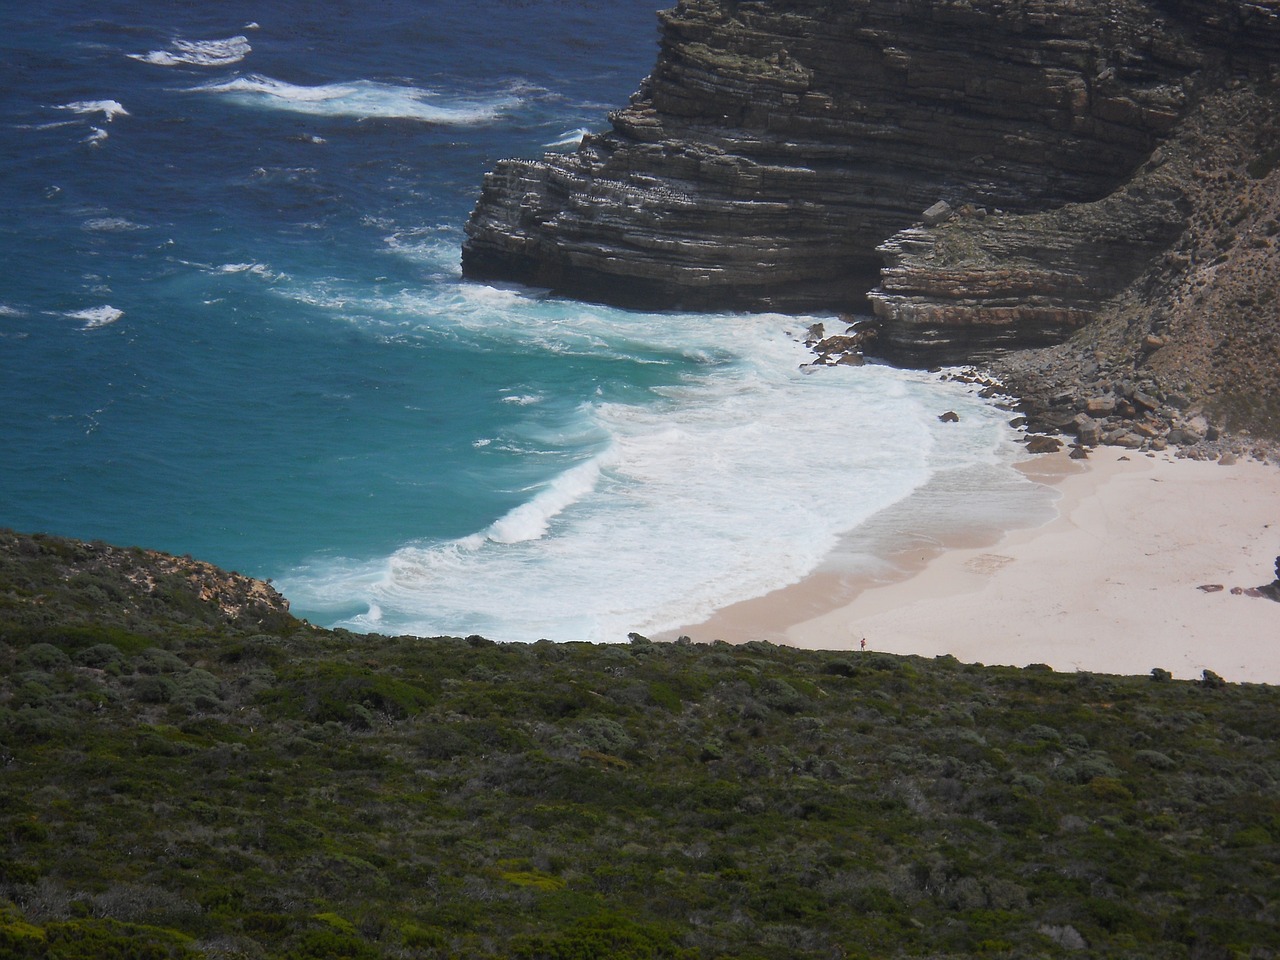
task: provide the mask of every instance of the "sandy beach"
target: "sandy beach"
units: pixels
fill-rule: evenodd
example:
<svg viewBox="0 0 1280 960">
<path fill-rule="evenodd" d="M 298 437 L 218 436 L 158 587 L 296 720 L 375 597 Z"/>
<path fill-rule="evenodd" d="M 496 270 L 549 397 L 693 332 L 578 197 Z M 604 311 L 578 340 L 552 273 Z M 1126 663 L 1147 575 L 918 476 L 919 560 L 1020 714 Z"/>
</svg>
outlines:
<svg viewBox="0 0 1280 960">
<path fill-rule="evenodd" d="M 859 649 L 865 637 L 867 650 L 930 656 L 950 654 L 965 662 L 1023 666 L 1039 662 L 1061 670 L 1143 675 L 1158 666 L 1181 678 L 1198 678 L 1206 668 L 1233 682 L 1280 683 L 1280 603 L 1244 592 L 1271 581 L 1280 547 L 1280 467 L 1249 461 L 1221 464 L 1100 447 L 1084 462 L 1056 454 L 1027 461 L 1028 474 L 1060 491 L 1056 518 L 1039 527 L 1008 532 L 994 542 L 951 545 L 942 550 L 917 548 L 894 559 L 900 574 L 894 582 L 853 582 L 822 572 L 792 587 L 722 610 L 707 622 L 677 631 L 698 641 L 763 639 L 810 649 Z"/>
</svg>

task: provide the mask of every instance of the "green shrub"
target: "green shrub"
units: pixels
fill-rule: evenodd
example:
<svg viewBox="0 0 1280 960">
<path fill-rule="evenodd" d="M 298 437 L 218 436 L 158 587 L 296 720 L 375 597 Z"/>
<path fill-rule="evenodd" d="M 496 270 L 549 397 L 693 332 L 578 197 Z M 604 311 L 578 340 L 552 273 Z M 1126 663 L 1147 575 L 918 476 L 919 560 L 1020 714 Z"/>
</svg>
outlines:
<svg viewBox="0 0 1280 960">
<path fill-rule="evenodd" d="M 117 958 L 132 960 L 196 960 L 203 955 L 194 949 L 191 938 L 176 931 L 150 926 L 105 919 L 84 918 L 63 922 L 51 922 L 45 926 L 48 960 L 105 960 Z"/>
<path fill-rule="evenodd" d="M 1170 770 L 1177 767 L 1177 762 L 1163 753 L 1153 750 L 1140 750 L 1133 753 L 1134 760 L 1152 767 L 1158 770 Z"/>
<path fill-rule="evenodd" d="M 296 946 L 283 954 L 284 960 L 381 960 L 381 953 L 371 945 L 358 937 L 333 930 L 311 930 L 303 934 Z"/>
<path fill-rule="evenodd" d="M 172 702 L 179 689 L 177 683 L 169 677 L 161 675 L 146 675 L 137 680 L 133 687 L 133 695 L 139 702 L 156 704 Z"/>
<path fill-rule="evenodd" d="M 105 670 L 119 669 L 125 662 L 125 656 L 118 647 L 109 643 L 100 643 L 80 649 L 74 654 L 73 659 L 78 665 Z"/>
<path fill-rule="evenodd" d="M 51 671 L 70 665 L 70 658 L 64 651 L 49 643 L 35 643 L 25 649 L 18 658 L 18 665 L 24 668 Z"/>
<path fill-rule="evenodd" d="M 1207 689 L 1220 689 L 1226 687 L 1226 682 L 1221 676 L 1210 670 L 1207 669 L 1203 671 L 1201 685 Z"/>
<path fill-rule="evenodd" d="M 1117 778 L 1105 776 L 1096 776 L 1089 781 L 1090 791 L 1095 798 L 1106 801 L 1124 802 L 1133 799 L 1133 793 Z"/>
<path fill-rule="evenodd" d="M 142 652 L 134 661 L 135 668 L 138 672 L 146 674 L 164 674 L 184 672 L 188 669 L 187 664 L 175 654 L 162 648 L 152 647 Z"/>
<path fill-rule="evenodd" d="M 635 745 L 635 740 L 617 721 L 604 717 L 594 716 L 586 719 L 579 727 L 577 735 L 582 748 L 608 754 L 623 754 Z"/>
<path fill-rule="evenodd" d="M 1237 831 L 1231 836 L 1227 844 L 1234 848 L 1249 848 L 1263 846 L 1270 846 L 1272 842 L 1272 836 L 1266 828 L 1259 825 Z"/>
</svg>

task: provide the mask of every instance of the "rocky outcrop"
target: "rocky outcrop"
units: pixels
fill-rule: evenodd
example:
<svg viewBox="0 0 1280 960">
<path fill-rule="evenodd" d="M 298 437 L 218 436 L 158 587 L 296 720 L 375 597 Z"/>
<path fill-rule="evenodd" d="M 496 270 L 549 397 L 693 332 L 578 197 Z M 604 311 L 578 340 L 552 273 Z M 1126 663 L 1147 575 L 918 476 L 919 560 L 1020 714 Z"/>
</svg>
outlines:
<svg viewBox="0 0 1280 960">
<path fill-rule="evenodd" d="M 1217 456 L 1226 453 L 1266 456 L 1252 438 L 1280 439 L 1280 170 L 1280 90 L 1265 84 L 1236 83 L 1205 97 L 1137 175 L 1113 197 L 1074 213 L 1082 221 L 1112 222 L 1114 206 L 1151 212 L 1150 196 L 1176 196 L 1182 227 L 1126 286 L 1102 290 L 1112 295 L 1095 306 L 1088 325 L 1060 345 L 993 358 L 990 364 L 1008 388 L 1022 396 L 1033 424 L 1077 434 L 1085 443 L 1111 442 L 1139 449 L 1175 445 L 1194 456 Z M 967 242 L 970 224 L 958 218 L 938 228 L 943 246 L 976 249 L 989 242 L 981 229 Z M 1033 230 L 1043 220 L 1014 217 L 1005 232 Z M 925 259 L 911 266 L 919 276 L 928 275 Z M 954 300 L 949 305 L 959 313 L 967 306 Z M 1043 263 L 1064 262 L 1046 255 Z M 1227 441 L 1219 433 L 1240 435 Z"/>
<path fill-rule="evenodd" d="M 489 175 L 467 229 L 462 265 L 468 278 L 517 280 L 574 296 L 633 307 L 875 312 L 879 328 L 858 327 L 858 343 L 891 360 L 922 365 L 993 360 L 1013 349 L 1074 342 L 1012 363 L 1004 372 L 1048 421 L 1080 422 L 1083 437 L 1115 435 L 1118 425 L 1089 411 L 1089 403 L 1133 385 L 1143 396 L 1179 398 L 1146 441 L 1174 442 L 1196 417 L 1280 438 L 1280 323 L 1276 300 L 1280 195 L 1280 10 L 1274 3 L 1231 0 L 684 0 L 661 16 L 662 46 L 655 70 L 602 134 L 587 136 L 577 153 L 503 162 Z M 855 362 L 857 351 L 843 342 L 818 362 Z"/>
<path fill-rule="evenodd" d="M 0 580 L 11 586 L 0 594 L 0 636 L 45 628 L 52 623 L 82 623 L 147 633 L 210 627 L 257 633 L 275 633 L 296 628 L 300 624 L 289 612 L 289 602 L 267 583 L 196 560 L 138 548 L 125 548 L 40 534 L 28 535 L 0 529 Z"/>
<path fill-rule="evenodd" d="M 1181 232 L 1183 219 L 1177 189 L 1125 189 L 1100 202 L 1068 205 L 1046 213 L 1028 215 L 990 214 L 984 209 L 966 206 L 943 222 L 917 225 L 900 232 L 878 248 L 886 262 L 879 285 L 870 295 L 873 309 L 882 322 L 880 348 L 897 357 L 973 363 L 1000 347 L 1058 343 L 1095 318 L 1105 302 L 1126 285 Z"/>
<path fill-rule="evenodd" d="M 626 107 L 610 114 L 611 131 L 585 138 L 577 153 L 503 162 L 488 176 L 467 230 L 462 269 L 469 278 L 518 280 L 579 297 L 651 307 L 824 309 L 858 308 L 879 274 L 878 246 L 938 200 L 1011 211 L 1037 210 L 1104 196 L 1144 159 L 1183 114 L 1197 73 L 1238 63 L 1244 70 L 1271 48 L 1277 20 L 1269 6 L 1221 2 L 1037 0 L 769 0 L 684 0 L 662 16 L 662 49 L 655 69 Z M 1238 44 L 1237 33 L 1248 19 L 1258 50 Z"/>
</svg>

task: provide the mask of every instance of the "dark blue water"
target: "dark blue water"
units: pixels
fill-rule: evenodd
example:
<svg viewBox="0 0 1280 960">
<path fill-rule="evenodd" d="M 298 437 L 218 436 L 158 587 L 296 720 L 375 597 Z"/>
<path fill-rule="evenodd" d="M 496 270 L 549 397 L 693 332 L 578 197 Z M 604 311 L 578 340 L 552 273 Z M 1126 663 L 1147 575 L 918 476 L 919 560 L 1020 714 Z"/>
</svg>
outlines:
<svg viewBox="0 0 1280 960">
<path fill-rule="evenodd" d="M 1002 418 L 952 386 L 878 367 L 804 375 L 793 333 L 809 322 L 777 317 L 642 315 L 547 299 L 537 292 L 462 283 L 457 269 L 462 226 L 495 159 L 568 149 L 632 92 L 654 63 L 657 3 L 626 0 L 349 4 L 144 4 L 136 1 L 0 7 L 0 457 L 0 525 L 184 552 L 261 577 L 274 577 L 303 616 L 389 631 L 486 632 L 496 638 L 620 639 L 627 630 L 681 624 L 720 605 L 792 581 L 814 567 L 846 531 L 945 471 L 977 464 L 1002 469 L 1013 457 Z M 964 404 L 964 429 L 938 432 L 936 411 Z"/>
</svg>

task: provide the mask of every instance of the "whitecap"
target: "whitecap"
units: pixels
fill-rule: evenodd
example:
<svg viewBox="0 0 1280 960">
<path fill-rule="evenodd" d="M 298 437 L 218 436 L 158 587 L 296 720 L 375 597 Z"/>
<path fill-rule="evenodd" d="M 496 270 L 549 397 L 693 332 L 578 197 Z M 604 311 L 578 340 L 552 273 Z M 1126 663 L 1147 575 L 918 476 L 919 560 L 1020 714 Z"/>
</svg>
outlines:
<svg viewBox="0 0 1280 960">
<path fill-rule="evenodd" d="M 543 397 L 536 395 L 509 395 L 501 398 L 501 402 L 521 406 L 527 406 L 537 404 L 543 402 Z"/>
<path fill-rule="evenodd" d="M 219 67 L 232 65 L 245 59 L 252 49 L 247 38 L 241 34 L 229 38 L 210 40 L 174 40 L 168 50 L 151 50 L 144 54 L 128 54 L 129 58 L 155 65 L 164 66 L 190 65 Z"/>
<path fill-rule="evenodd" d="M 25 315 L 25 312 L 15 307 L 5 304 L 0 304 L 0 316 L 11 317 L 20 317 Z"/>
<path fill-rule="evenodd" d="M 279 281 L 287 278 L 287 274 L 280 272 L 274 271 L 267 265 L 255 262 L 244 262 L 242 263 L 232 263 L 224 264 L 216 268 L 216 272 L 223 274 L 249 274 L 270 281 Z"/>
<path fill-rule="evenodd" d="M 100 306 L 69 312 L 65 314 L 68 318 L 84 321 L 83 329 L 89 330 L 105 326 L 115 322 L 124 315 L 124 311 L 109 305 Z"/>
<path fill-rule="evenodd" d="M 82 229 L 93 232 L 129 232 L 148 229 L 144 226 L 120 217 L 99 217 L 86 220 L 82 225 Z"/>
<path fill-rule="evenodd" d="M 93 101 L 76 101 L 56 107 L 56 109 L 66 110 L 83 115 L 92 115 L 101 113 L 105 122 L 111 122 L 118 116 L 126 116 L 130 114 L 119 101 L 113 100 L 95 100 Z"/>
<path fill-rule="evenodd" d="M 260 75 L 251 75 L 193 87 L 191 91 L 220 94 L 245 105 L 311 115 L 365 119 L 405 119 L 444 125 L 465 125 L 489 122 L 521 104 L 521 100 L 513 95 L 482 97 L 446 96 L 423 88 L 364 80 L 308 86 L 293 84 Z"/>
<path fill-rule="evenodd" d="M 105 129 L 98 127 L 90 127 L 91 131 L 81 142 L 95 146 L 98 146 L 108 139 L 109 135 Z"/>
</svg>

